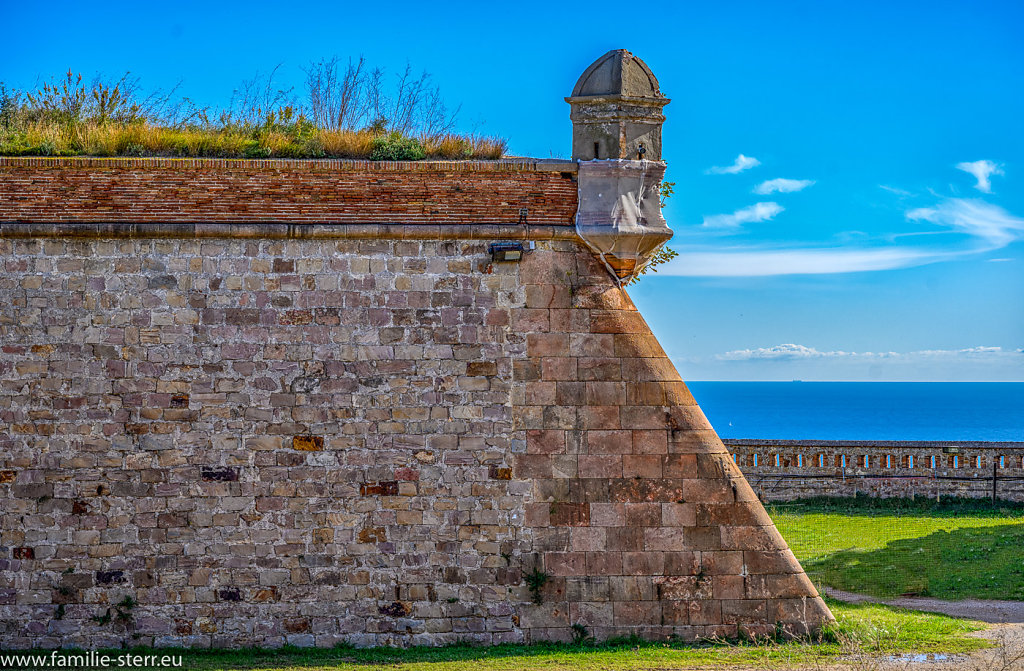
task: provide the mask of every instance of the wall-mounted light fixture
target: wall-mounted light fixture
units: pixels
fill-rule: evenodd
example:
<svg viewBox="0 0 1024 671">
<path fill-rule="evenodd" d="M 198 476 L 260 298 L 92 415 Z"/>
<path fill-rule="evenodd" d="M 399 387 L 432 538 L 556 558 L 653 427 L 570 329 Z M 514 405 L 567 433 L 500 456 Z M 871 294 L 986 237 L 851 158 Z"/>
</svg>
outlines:
<svg viewBox="0 0 1024 671">
<path fill-rule="evenodd" d="M 524 245 L 518 242 L 498 242 L 492 243 L 489 247 L 489 251 L 494 262 L 505 262 L 520 261 L 525 250 Z M 533 244 L 531 241 L 529 248 L 533 249 Z"/>
</svg>

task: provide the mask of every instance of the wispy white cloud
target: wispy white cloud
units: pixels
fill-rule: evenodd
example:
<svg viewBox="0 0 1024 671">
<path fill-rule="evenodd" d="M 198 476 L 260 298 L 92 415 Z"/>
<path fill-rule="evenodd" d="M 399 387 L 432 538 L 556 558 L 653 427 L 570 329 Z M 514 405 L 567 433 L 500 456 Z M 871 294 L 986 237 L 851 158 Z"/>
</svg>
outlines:
<svg viewBox="0 0 1024 671">
<path fill-rule="evenodd" d="M 970 359 L 999 357 L 1003 359 L 1020 359 L 1021 350 L 1005 350 L 997 346 L 979 346 L 953 350 L 936 349 L 907 352 L 881 352 L 823 351 L 810 347 L 790 343 L 769 347 L 735 350 L 716 355 L 714 359 L 722 361 L 785 361 L 815 359 L 908 360 L 933 359 Z"/>
<path fill-rule="evenodd" d="M 932 381 L 1024 381 L 1024 348 L 1007 348 L 980 346 L 957 349 L 937 349 L 900 352 L 890 351 L 854 351 L 818 349 L 810 346 L 789 343 L 768 347 L 756 347 L 703 356 L 673 357 L 681 371 L 691 379 L 726 380 L 848 380 L 877 381 L 881 380 Z"/>
<path fill-rule="evenodd" d="M 798 192 L 814 184 L 815 180 L 803 180 L 779 178 L 767 180 L 757 185 L 753 190 L 754 194 L 767 195 L 776 192 L 783 193 Z"/>
<path fill-rule="evenodd" d="M 889 270 L 919 266 L 974 254 L 1001 249 L 1012 242 L 1024 239 L 1024 219 L 1016 217 L 999 207 L 979 200 L 950 198 L 941 201 L 933 207 L 912 209 L 905 214 L 908 220 L 935 224 L 941 228 L 936 234 L 960 233 L 967 236 L 967 240 L 955 240 L 954 244 L 923 246 L 897 244 L 883 247 L 861 246 L 779 248 L 753 245 L 724 248 L 696 248 L 678 250 L 680 255 L 658 271 L 662 275 L 701 277 L 726 277 L 827 274 Z M 760 221 L 752 207 L 731 214 L 705 218 L 704 228 L 734 228 L 748 221 Z M 923 239 L 939 240 L 943 235 L 930 235 Z"/>
<path fill-rule="evenodd" d="M 730 214 L 724 214 L 712 215 L 704 217 L 702 226 L 706 228 L 727 229 L 734 229 L 746 223 L 756 223 L 770 220 L 783 211 L 783 207 L 774 202 L 759 202 L 751 206 L 737 210 Z"/>
<path fill-rule="evenodd" d="M 997 346 L 977 346 L 954 351 L 955 353 L 966 354 L 997 354 L 1003 352 L 1002 348 Z M 945 355 L 951 352 L 948 350 L 930 350 L 929 353 L 936 353 L 940 355 Z"/>
<path fill-rule="evenodd" d="M 731 166 L 721 166 L 712 167 L 706 170 L 706 174 L 736 174 L 760 165 L 760 161 L 758 159 L 739 154 Z"/>
<path fill-rule="evenodd" d="M 881 184 L 877 186 L 882 189 L 903 197 L 910 196 L 913 194 L 906 190 L 895 187 Z"/>
<path fill-rule="evenodd" d="M 793 275 L 827 274 L 887 270 L 916 266 L 943 260 L 943 256 L 936 253 L 905 248 L 853 249 L 804 248 L 800 249 L 767 249 L 735 248 L 727 251 L 704 251 L 682 252 L 672 261 L 659 269 L 659 275 L 668 275 L 698 277 L 743 277 Z"/>
<path fill-rule="evenodd" d="M 984 193 L 991 193 L 991 188 L 990 175 L 1004 175 L 1001 165 L 989 160 L 979 160 L 972 162 L 961 162 L 956 165 L 957 169 L 967 172 L 975 177 L 977 181 L 975 188 Z"/>
<path fill-rule="evenodd" d="M 714 356 L 719 360 L 737 361 L 742 360 L 780 360 L 811 359 L 829 357 L 851 356 L 853 353 L 842 351 L 820 351 L 814 348 L 796 344 L 789 343 L 774 346 L 749 349 L 735 350 Z"/>
<path fill-rule="evenodd" d="M 910 220 L 922 220 L 937 224 L 971 236 L 981 242 L 983 250 L 997 249 L 1024 237 L 1024 219 L 1013 216 L 1004 209 L 981 200 L 950 198 L 942 201 L 933 208 L 919 208 L 908 211 L 905 216 Z"/>
</svg>

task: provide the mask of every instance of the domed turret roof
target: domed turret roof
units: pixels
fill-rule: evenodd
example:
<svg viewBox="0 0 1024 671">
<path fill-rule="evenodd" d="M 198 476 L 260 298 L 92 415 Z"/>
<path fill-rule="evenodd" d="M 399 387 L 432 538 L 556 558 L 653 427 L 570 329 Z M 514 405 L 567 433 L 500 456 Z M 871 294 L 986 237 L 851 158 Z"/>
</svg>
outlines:
<svg viewBox="0 0 1024 671">
<path fill-rule="evenodd" d="M 665 98 L 660 91 L 658 82 L 648 66 L 640 59 L 624 48 L 607 52 L 593 63 L 578 79 L 571 97 L 588 96 L 615 96 L 657 98 Z"/>
</svg>

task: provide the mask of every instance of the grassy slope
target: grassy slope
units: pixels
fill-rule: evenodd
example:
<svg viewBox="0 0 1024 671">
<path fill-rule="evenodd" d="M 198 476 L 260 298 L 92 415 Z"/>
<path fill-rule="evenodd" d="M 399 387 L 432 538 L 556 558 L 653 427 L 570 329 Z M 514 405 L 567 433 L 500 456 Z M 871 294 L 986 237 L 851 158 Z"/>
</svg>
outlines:
<svg viewBox="0 0 1024 671">
<path fill-rule="evenodd" d="M 768 510 L 779 529 L 807 571 L 817 583 L 855 592 L 887 597 L 906 593 L 945 599 L 979 598 L 1016 600 L 1024 598 L 1024 512 L 1020 508 L 993 510 L 974 504 L 955 503 L 937 508 L 924 504 L 895 503 L 889 505 L 859 501 L 855 503 L 825 502 L 773 507 Z"/>
<path fill-rule="evenodd" d="M 705 667 L 783 668 L 796 664 L 834 661 L 842 655 L 858 652 L 889 654 L 905 652 L 966 652 L 986 646 L 985 641 L 964 635 L 983 628 L 984 624 L 934 615 L 870 605 L 853 605 L 829 602 L 838 620 L 829 642 L 817 644 L 797 642 L 784 643 L 692 645 L 651 643 L 635 641 L 601 645 L 508 645 L 485 648 L 465 646 L 434 648 L 356 650 L 351 648 L 217 651 L 185 651 L 183 667 L 200 671 L 231 669 L 285 669 L 296 671 L 321 668 L 342 669 L 368 669 L 385 667 L 394 671 L 510 671 L 522 669 L 566 670 L 585 669 L 619 670 L 678 669 Z"/>
</svg>

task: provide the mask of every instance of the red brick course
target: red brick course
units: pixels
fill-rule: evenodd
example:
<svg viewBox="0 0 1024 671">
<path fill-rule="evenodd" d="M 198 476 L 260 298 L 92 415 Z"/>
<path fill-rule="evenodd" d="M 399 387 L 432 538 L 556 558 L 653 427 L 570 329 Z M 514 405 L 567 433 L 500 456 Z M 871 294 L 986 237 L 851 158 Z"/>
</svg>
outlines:
<svg viewBox="0 0 1024 671">
<path fill-rule="evenodd" d="M 574 164 L 558 163 L 552 166 L 537 161 L 391 162 L 310 160 L 23 158 L 0 157 L 0 222 L 39 223 L 72 222 L 136 223 L 163 222 L 338 224 L 388 223 L 417 224 L 514 224 L 574 226 L 577 197 Z"/>
</svg>

